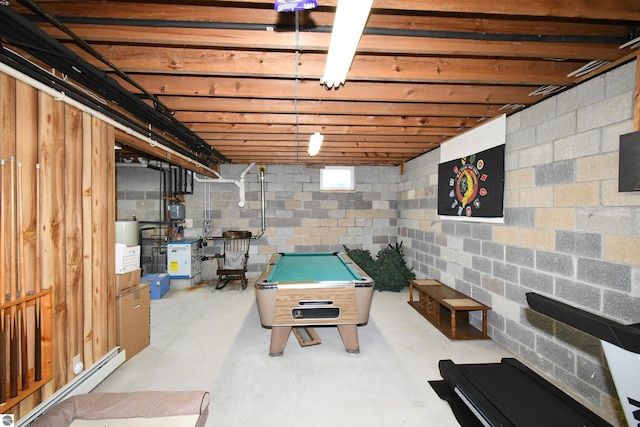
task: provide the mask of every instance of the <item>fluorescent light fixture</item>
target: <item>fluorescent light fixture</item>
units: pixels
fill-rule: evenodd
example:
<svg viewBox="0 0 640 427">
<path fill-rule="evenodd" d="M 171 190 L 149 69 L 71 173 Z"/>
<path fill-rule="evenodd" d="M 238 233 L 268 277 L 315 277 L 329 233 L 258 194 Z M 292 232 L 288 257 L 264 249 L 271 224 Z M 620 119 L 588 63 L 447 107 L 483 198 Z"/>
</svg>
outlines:
<svg viewBox="0 0 640 427">
<path fill-rule="evenodd" d="M 320 132 L 315 132 L 311 135 L 308 150 L 308 154 L 311 156 L 315 156 L 318 154 L 323 141 L 323 136 Z"/>
<path fill-rule="evenodd" d="M 326 89 L 338 88 L 345 83 L 346 77 L 354 57 L 357 47 L 365 26 L 372 6 L 373 0 L 339 0 L 337 6 L 324 75 L 320 82 Z"/>
</svg>

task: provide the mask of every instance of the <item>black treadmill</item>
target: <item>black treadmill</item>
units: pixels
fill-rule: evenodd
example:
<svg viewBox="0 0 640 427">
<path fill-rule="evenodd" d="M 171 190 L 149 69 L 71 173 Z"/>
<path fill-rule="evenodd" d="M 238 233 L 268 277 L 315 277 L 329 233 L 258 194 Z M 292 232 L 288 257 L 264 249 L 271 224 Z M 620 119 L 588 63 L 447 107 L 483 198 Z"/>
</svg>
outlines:
<svg viewBox="0 0 640 427">
<path fill-rule="evenodd" d="M 610 426 L 610 424 L 514 358 L 505 358 L 499 363 L 457 365 L 450 360 L 440 360 L 439 367 L 443 380 L 429 382 L 441 397 L 449 402 L 462 426 L 509 426 L 526 427 L 549 426 Z M 640 325 L 624 325 L 535 293 L 527 293 L 527 301 L 532 309 L 594 336 L 602 341 L 607 359 L 629 426 L 640 427 Z"/>
<path fill-rule="evenodd" d="M 581 427 L 612 426 L 608 423 L 517 360 L 512 358 L 503 358 L 500 363 L 478 364 L 463 364 L 457 365 L 450 360 L 441 360 L 438 365 L 444 382 L 450 390 L 475 416 L 480 423 L 459 421 L 463 426 L 538 427 L 546 426 Z"/>
</svg>

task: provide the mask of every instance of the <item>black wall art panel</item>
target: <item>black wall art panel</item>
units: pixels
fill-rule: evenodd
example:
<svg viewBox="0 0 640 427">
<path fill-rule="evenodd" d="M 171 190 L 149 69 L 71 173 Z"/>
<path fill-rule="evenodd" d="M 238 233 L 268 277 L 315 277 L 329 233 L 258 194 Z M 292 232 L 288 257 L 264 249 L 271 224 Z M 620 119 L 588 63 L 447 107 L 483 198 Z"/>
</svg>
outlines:
<svg viewBox="0 0 640 427">
<path fill-rule="evenodd" d="M 442 216 L 450 216 L 474 218 L 503 218 L 503 213 L 505 170 L 505 145 L 501 144 L 492 148 L 439 164 L 438 171 L 438 214 Z"/>
</svg>

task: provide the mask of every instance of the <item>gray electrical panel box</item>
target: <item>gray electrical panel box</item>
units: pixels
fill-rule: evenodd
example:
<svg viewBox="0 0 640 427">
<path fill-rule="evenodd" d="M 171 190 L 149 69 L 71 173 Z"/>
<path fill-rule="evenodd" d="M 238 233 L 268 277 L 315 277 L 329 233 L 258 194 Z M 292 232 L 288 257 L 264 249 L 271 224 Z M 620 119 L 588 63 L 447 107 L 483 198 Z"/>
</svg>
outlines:
<svg viewBox="0 0 640 427">
<path fill-rule="evenodd" d="M 182 204 L 171 204 L 169 207 L 169 216 L 171 220 L 184 220 L 185 218 L 185 206 Z"/>
</svg>

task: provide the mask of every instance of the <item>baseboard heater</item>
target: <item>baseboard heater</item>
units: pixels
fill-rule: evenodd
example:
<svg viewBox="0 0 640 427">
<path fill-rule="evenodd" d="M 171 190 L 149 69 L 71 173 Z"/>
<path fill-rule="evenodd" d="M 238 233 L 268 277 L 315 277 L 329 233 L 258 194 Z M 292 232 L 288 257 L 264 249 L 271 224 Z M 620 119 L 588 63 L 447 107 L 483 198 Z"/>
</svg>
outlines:
<svg viewBox="0 0 640 427">
<path fill-rule="evenodd" d="M 89 368 L 78 375 L 68 383 L 57 391 L 45 401 L 38 405 L 23 417 L 16 422 L 16 427 L 28 426 L 49 409 L 58 403 L 67 398 L 80 394 L 88 393 L 92 390 L 126 360 L 126 351 L 119 352 L 119 347 L 115 347 L 95 363 Z"/>
</svg>

